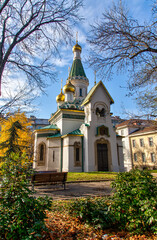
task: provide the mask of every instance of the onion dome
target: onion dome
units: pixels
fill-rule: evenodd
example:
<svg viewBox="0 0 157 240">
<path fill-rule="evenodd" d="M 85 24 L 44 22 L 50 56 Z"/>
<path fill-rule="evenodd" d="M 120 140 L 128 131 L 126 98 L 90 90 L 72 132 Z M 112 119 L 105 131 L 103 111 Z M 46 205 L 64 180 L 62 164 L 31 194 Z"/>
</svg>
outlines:
<svg viewBox="0 0 157 240">
<path fill-rule="evenodd" d="M 73 47 L 72 51 L 73 49 L 73 53 L 75 50 L 79 50 L 81 53 L 82 49 L 81 47 L 77 42 Z"/>
<path fill-rule="evenodd" d="M 61 91 L 61 93 L 56 97 L 56 101 L 57 103 L 60 102 L 64 102 L 65 98 L 65 96 L 62 92 L 62 88 Z"/>
<path fill-rule="evenodd" d="M 64 93 L 70 92 L 74 93 L 75 91 L 75 87 L 72 83 L 71 85 L 70 79 L 68 82 L 63 88 Z"/>
</svg>

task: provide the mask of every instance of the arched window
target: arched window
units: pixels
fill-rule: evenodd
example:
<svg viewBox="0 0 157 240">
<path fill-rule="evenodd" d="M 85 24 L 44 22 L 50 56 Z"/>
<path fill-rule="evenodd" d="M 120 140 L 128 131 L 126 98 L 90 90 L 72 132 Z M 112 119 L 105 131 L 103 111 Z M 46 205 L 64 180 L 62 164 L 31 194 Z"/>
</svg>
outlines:
<svg viewBox="0 0 157 240">
<path fill-rule="evenodd" d="M 40 161 L 43 161 L 44 157 L 44 147 L 43 143 L 40 147 Z"/>
<path fill-rule="evenodd" d="M 44 165 L 45 165 L 45 158 L 46 148 L 45 143 L 40 143 L 38 147 L 38 165 L 41 165 L 39 166 Z"/>
<path fill-rule="evenodd" d="M 80 88 L 80 95 L 82 98 L 82 88 Z"/>
<path fill-rule="evenodd" d="M 97 107 L 96 110 L 96 115 L 100 117 L 104 117 L 105 115 L 105 109 L 104 108 L 100 109 Z"/>
<path fill-rule="evenodd" d="M 81 166 L 81 146 L 80 142 L 75 142 L 74 145 L 74 165 L 77 166 Z"/>
</svg>

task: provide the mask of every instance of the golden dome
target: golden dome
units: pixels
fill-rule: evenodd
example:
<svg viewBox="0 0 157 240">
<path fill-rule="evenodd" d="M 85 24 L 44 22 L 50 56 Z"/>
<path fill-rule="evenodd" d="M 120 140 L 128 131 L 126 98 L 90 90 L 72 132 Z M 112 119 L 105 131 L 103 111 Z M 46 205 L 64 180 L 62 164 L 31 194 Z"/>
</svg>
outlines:
<svg viewBox="0 0 157 240">
<path fill-rule="evenodd" d="M 70 79 L 68 82 L 63 88 L 64 93 L 71 92 L 73 92 L 74 94 L 75 90 L 75 86 L 71 84 Z"/>
<path fill-rule="evenodd" d="M 72 51 L 73 49 L 73 53 L 75 50 L 79 50 L 81 53 L 82 49 L 80 45 L 76 43 L 73 47 Z"/>
<path fill-rule="evenodd" d="M 61 91 L 61 92 L 56 98 L 56 102 L 64 102 L 65 98 L 65 96 L 62 92 L 62 88 Z"/>
</svg>

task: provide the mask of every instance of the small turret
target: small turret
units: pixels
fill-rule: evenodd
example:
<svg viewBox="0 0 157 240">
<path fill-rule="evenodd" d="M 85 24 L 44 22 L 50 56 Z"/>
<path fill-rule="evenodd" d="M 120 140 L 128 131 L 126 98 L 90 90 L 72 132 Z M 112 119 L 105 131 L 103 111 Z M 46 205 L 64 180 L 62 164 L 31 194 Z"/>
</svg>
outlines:
<svg viewBox="0 0 157 240">
<path fill-rule="evenodd" d="M 58 106 L 60 106 L 64 103 L 65 99 L 65 96 L 62 92 L 62 81 L 64 80 L 61 80 L 61 90 L 60 94 L 56 97 L 56 100 L 58 108 L 60 107 Z"/>
<path fill-rule="evenodd" d="M 63 90 L 65 94 L 65 102 L 68 102 L 66 101 L 71 102 L 74 100 L 75 87 L 70 81 L 69 79 L 67 83 L 63 88 Z"/>
</svg>

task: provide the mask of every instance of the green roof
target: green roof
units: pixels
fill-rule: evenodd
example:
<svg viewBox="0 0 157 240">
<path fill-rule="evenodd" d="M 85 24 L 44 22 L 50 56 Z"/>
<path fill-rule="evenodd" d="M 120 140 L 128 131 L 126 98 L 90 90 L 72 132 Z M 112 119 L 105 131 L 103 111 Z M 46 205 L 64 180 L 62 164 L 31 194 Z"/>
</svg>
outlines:
<svg viewBox="0 0 157 240">
<path fill-rule="evenodd" d="M 56 125 L 51 124 L 51 125 L 46 126 L 42 128 L 39 129 L 57 129 L 55 130 L 60 129 L 56 126 L 58 125 Z"/>
<path fill-rule="evenodd" d="M 83 135 L 79 129 L 77 129 L 73 131 L 69 133 L 67 134 L 69 135 Z"/>
<path fill-rule="evenodd" d="M 70 72 L 69 77 L 74 77 L 78 76 L 85 77 L 86 79 L 86 74 L 85 74 L 82 63 L 80 59 L 75 59 L 73 62 Z"/>
<path fill-rule="evenodd" d="M 48 133 L 38 133 L 37 137 L 38 135 L 38 138 L 43 137 L 47 137 L 51 138 L 52 136 L 52 138 L 54 137 L 58 137 L 62 136 L 58 133 L 56 134 Z"/>
<path fill-rule="evenodd" d="M 93 85 L 95 86 L 91 89 L 82 103 L 82 105 L 80 106 L 82 106 L 88 103 L 95 92 L 98 86 L 101 85 L 102 85 L 107 94 L 111 101 L 110 103 L 112 103 L 110 104 L 114 103 L 114 101 L 110 95 L 106 88 L 102 82 L 103 81 L 99 81 L 96 85 Z"/>
<path fill-rule="evenodd" d="M 82 100 L 80 99 L 74 99 L 74 101 L 72 102 L 65 102 L 60 106 L 58 107 L 61 109 L 73 109 L 76 110 L 74 109 L 79 110 L 83 110 L 83 107 L 81 106 Z"/>
<path fill-rule="evenodd" d="M 58 133 L 56 134 L 55 134 L 49 137 L 50 138 L 61 137 L 61 135 L 62 134 Z"/>
</svg>

